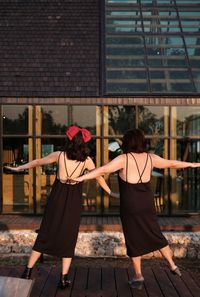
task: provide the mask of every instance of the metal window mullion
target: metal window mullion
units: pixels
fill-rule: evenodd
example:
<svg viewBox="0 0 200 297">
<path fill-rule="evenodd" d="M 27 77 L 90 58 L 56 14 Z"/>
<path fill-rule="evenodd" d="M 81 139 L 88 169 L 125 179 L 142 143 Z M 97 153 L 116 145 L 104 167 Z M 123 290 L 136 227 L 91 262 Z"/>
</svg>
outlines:
<svg viewBox="0 0 200 297">
<path fill-rule="evenodd" d="M 33 159 L 36 159 L 36 126 L 34 125 L 37 125 L 36 116 L 36 107 L 34 104 L 33 109 L 32 117 L 33 125 Z M 36 168 L 33 168 L 33 210 L 34 214 L 37 214 L 37 210 L 36 193 Z"/>
<path fill-rule="evenodd" d="M 99 20 L 100 18 L 99 29 L 99 73 L 99 95 L 102 96 L 106 93 L 106 49 L 105 51 L 106 43 L 106 20 L 105 22 L 106 16 L 106 8 L 105 1 L 99 1 L 99 9 L 100 13 Z"/>
<path fill-rule="evenodd" d="M 185 48 L 185 54 L 187 62 L 188 67 L 188 71 L 189 71 L 192 84 L 193 88 L 193 92 L 197 93 L 196 84 L 195 86 L 193 75 L 191 69 L 190 61 L 187 48 L 184 35 L 182 25 L 180 18 L 178 7 L 176 3 L 176 0 L 175 3 L 175 8 L 177 13 L 178 19 L 179 24 L 182 36 L 184 48 Z"/>
<path fill-rule="evenodd" d="M 150 80 L 150 75 L 148 62 L 147 55 L 147 50 L 145 37 L 144 26 L 143 19 L 142 10 L 142 6 L 140 1 L 139 10 L 140 8 L 140 13 L 141 23 L 143 36 L 141 37 L 143 37 L 144 53 L 145 59 L 144 57 L 146 71 L 147 73 L 148 88 L 148 92 L 150 93 L 152 92 Z M 137 121 L 136 124 L 138 124 Z"/>
</svg>

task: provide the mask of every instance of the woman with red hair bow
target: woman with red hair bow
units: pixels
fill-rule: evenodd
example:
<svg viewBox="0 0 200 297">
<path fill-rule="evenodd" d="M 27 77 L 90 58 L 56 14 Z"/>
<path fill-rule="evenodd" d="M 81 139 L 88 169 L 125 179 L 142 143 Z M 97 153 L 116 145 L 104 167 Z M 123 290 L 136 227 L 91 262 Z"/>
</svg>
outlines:
<svg viewBox="0 0 200 297">
<path fill-rule="evenodd" d="M 71 282 L 68 278 L 68 272 L 74 252 L 77 239 L 81 216 L 82 200 L 82 183 L 71 182 L 71 180 L 83 174 L 84 170 L 93 170 L 95 166 L 92 160 L 89 156 L 89 150 L 86 143 L 91 140 L 91 133 L 86 129 L 75 126 L 71 126 L 66 132 L 68 140 L 62 151 L 57 151 L 48 155 L 43 158 L 34 160 L 19 167 L 12 167 L 6 166 L 6 168 L 15 171 L 19 171 L 35 167 L 53 163 L 57 163 L 57 171 L 56 178 L 49 196 L 41 224 L 40 229 L 27 265 L 22 275 L 22 278 L 30 279 L 33 266 L 39 258 L 42 253 L 60 257 L 62 258 L 62 271 L 60 281 L 60 288 L 64 289 L 69 286 Z M 116 196 L 110 189 L 103 178 L 104 177 L 97 177 L 96 179 L 99 184 L 109 195 Z"/>
</svg>

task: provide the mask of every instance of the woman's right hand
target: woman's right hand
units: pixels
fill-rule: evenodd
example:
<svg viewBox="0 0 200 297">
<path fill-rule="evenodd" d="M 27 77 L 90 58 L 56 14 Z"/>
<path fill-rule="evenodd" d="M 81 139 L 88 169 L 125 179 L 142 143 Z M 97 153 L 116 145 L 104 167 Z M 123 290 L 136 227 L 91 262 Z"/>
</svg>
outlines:
<svg viewBox="0 0 200 297">
<path fill-rule="evenodd" d="M 115 193 L 111 191 L 109 195 L 114 198 L 120 199 L 118 198 L 120 198 L 120 194 L 119 193 Z"/>
</svg>

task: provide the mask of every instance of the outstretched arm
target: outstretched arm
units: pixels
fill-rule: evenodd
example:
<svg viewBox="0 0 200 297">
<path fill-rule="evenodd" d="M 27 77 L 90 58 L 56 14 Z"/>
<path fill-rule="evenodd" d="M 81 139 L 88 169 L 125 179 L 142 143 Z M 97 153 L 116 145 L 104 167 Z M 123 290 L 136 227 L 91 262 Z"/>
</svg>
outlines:
<svg viewBox="0 0 200 297">
<path fill-rule="evenodd" d="M 169 160 L 159 157 L 158 155 L 152 154 L 151 157 L 152 157 L 153 167 L 159 168 L 162 169 L 167 168 L 171 168 L 178 169 L 191 167 L 193 168 L 200 167 L 200 163 L 196 163 L 180 161 L 176 160 Z"/>
<path fill-rule="evenodd" d="M 77 178 L 72 179 L 79 182 L 81 182 L 85 180 L 97 178 L 108 173 L 110 173 L 114 172 L 123 168 L 124 164 L 124 155 L 120 155 L 107 164 L 96 169 L 95 169 L 88 173 L 84 175 Z"/>
<path fill-rule="evenodd" d="M 5 166 L 4 168 L 14 171 L 21 171 L 32 168 L 39 166 L 50 164 L 58 161 L 58 156 L 60 152 L 58 151 L 53 153 L 52 153 L 48 155 L 43 158 L 39 159 L 36 159 L 27 163 L 26 164 L 15 167 L 9 166 Z"/>
<path fill-rule="evenodd" d="M 117 193 L 112 192 L 108 185 L 107 184 L 105 180 L 102 176 L 95 176 L 96 180 L 98 183 L 103 189 L 105 191 L 111 196 L 117 198 L 119 198 L 119 194 Z M 84 177 L 89 174 L 94 172 L 95 168 L 95 164 L 94 163 L 90 157 L 89 156 L 86 164 L 88 170 L 93 170 L 93 171 L 80 177 Z M 76 179 L 80 179 L 79 178 L 76 178 L 72 180 L 78 181 L 80 181 Z"/>
</svg>

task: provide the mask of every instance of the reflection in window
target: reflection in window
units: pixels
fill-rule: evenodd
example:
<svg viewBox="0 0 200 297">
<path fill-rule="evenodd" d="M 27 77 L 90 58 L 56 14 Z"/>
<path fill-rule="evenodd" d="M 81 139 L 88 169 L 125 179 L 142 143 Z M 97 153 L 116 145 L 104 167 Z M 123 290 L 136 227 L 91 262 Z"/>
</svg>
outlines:
<svg viewBox="0 0 200 297">
<path fill-rule="evenodd" d="M 67 106 L 44 106 L 41 108 L 42 118 L 42 134 L 59 134 L 64 135 L 68 125 L 68 110 Z"/>
<path fill-rule="evenodd" d="M 188 106 L 187 108 L 183 107 L 179 107 L 176 109 L 177 115 L 177 135 L 181 135 L 186 136 L 196 135 L 196 136 L 200 135 L 200 108 L 196 106 L 197 107 L 190 107 Z"/>
<path fill-rule="evenodd" d="M 140 113 L 138 114 L 139 120 L 139 128 L 144 131 L 145 134 L 150 135 L 163 135 L 164 133 L 164 107 L 153 107 L 139 106 L 138 112 Z"/>
<path fill-rule="evenodd" d="M 199 3 L 197 2 L 186 1 L 182 2 L 178 2 L 178 12 L 175 0 L 158 1 L 148 0 L 134 1 L 106 0 L 105 11 L 105 46 L 106 86 L 105 91 L 109 94 L 127 94 L 132 93 L 136 94 L 147 93 L 171 93 L 190 94 L 199 92 L 198 78 L 192 76 L 192 71 L 189 66 L 198 68 L 200 63 L 199 53 L 200 45 L 198 36 L 188 36 L 187 32 L 193 33 L 200 32 L 200 14 L 199 7 L 194 5 Z M 179 70 L 176 75 L 175 79 L 170 77 L 166 68 L 164 77 L 152 80 L 149 71 L 149 67 L 168 68 L 169 72 L 175 68 Z M 141 78 L 139 68 L 146 73 L 147 77 Z M 118 76 L 112 73 L 118 70 Z M 140 29 L 140 35 L 136 34 Z M 180 4 L 186 4 L 186 7 Z M 181 35 L 186 32 L 185 36 Z M 187 73 L 187 79 L 185 73 Z"/>
<path fill-rule="evenodd" d="M 71 124 L 75 124 L 88 129 L 93 135 L 96 135 L 96 106 L 71 106 L 70 115 L 71 113 Z"/>
<path fill-rule="evenodd" d="M 3 106 L 3 133 L 6 134 L 14 134 L 12 135 L 21 134 L 27 134 L 28 132 L 28 106 L 12 105 L 6 105 L 8 106 Z"/>
<path fill-rule="evenodd" d="M 32 182 L 31 177 L 28 170 L 24 171 L 16 172 L 11 171 L 4 168 L 3 175 L 3 213 L 14 212 L 24 212 L 28 213 L 33 211 L 32 186 Z M 28 138 L 7 138 L 3 140 L 3 166 L 7 165 L 16 166 L 22 165 L 28 161 L 29 149 L 28 142 Z"/>
<path fill-rule="evenodd" d="M 16 166 L 22 165 L 28 161 L 28 140 L 25 138 L 6 138 L 3 142 L 3 165 Z M 19 172 L 20 173 L 15 173 L 17 174 L 21 173 Z"/>
<path fill-rule="evenodd" d="M 173 205 L 173 212 L 178 213 L 185 212 L 183 213 L 192 212 L 196 212 L 200 211 L 200 185 L 199 187 L 200 181 L 199 177 L 200 175 L 200 168 L 192 169 L 194 168 L 189 168 L 184 170 L 177 170 L 177 174 L 174 174 L 174 178 L 172 182 L 173 191 L 175 191 L 176 195 L 172 201 Z M 184 140 L 177 141 L 177 158 L 185 161 L 192 162 L 200 162 L 200 140 L 186 140 L 182 139 Z"/>
<path fill-rule="evenodd" d="M 109 135 L 118 135 L 126 133 L 124 132 L 131 128 L 135 128 L 135 125 L 136 111 L 135 107 L 125 106 L 110 106 L 109 109 L 109 120 L 108 118 L 109 124 L 108 123 L 109 129 Z"/>
</svg>

